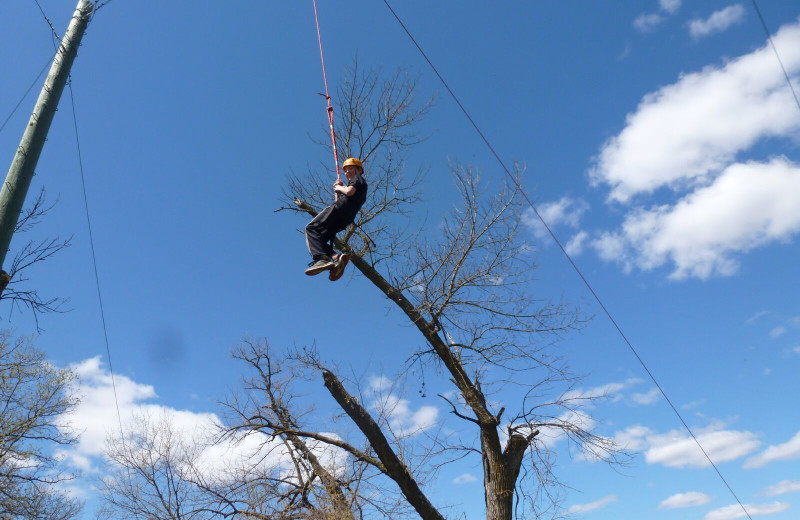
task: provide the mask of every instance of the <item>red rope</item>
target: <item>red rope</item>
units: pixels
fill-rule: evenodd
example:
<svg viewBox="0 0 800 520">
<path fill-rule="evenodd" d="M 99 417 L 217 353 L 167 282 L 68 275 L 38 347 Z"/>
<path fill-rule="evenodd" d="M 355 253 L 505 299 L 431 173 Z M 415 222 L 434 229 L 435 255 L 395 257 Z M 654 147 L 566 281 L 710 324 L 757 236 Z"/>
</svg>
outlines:
<svg viewBox="0 0 800 520">
<path fill-rule="evenodd" d="M 334 111 L 331 102 L 331 98 L 329 94 L 326 74 L 323 50 L 317 10 L 316 0 L 313 0 L 315 18 L 318 38 L 325 90 L 325 97 L 327 102 L 327 106 L 326 110 L 328 117 L 331 136 L 333 155 L 335 163 L 335 167 L 337 178 L 340 182 L 341 178 L 334 126 Z"/>
</svg>

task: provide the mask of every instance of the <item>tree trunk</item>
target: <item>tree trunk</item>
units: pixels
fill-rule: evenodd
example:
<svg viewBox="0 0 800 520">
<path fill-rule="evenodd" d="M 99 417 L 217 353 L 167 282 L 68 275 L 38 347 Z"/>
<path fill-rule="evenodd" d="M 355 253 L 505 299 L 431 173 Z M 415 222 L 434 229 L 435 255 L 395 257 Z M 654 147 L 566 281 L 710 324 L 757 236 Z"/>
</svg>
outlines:
<svg viewBox="0 0 800 520">
<path fill-rule="evenodd" d="M 381 431 L 379 426 L 353 396 L 349 394 L 341 383 L 332 372 L 325 370 L 322 375 L 326 387 L 337 402 L 356 424 L 368 440 L 378 457 L 385 466 L 387 475 L 395 481 L 408 501 L 414 508 L 423 520 L 444 520 L 444 518 L 430 502 L 421 490 L 406 466 L 398 457 Z"/>
<path fill-rule="evenodd" d="M 467 404 L 475 415 L 475 419 L 467 418 L 479 425 L 484 471 L 485 503 L 487 520 L 511 520 L 513 513 L 513 503 L 515 486 L 520 470 L 524 454 L 538 430 L 526 436 L 515 433 L 510 435 L 504 451 L 501 447 L 498 431 L 502 409 L 496 416 L 488 409 L 485 397 L 479 385 L 470 378 L 465 368 L 451 350 L 450 345 L 441 338 L 434 324 L 427 320 L 408 298 L 343 241 L 336 239 L 335 246 L 348 253 L 354 266 L 371 282 L 402 310 L 423 335 L 442 361 Z M 360 414 L 368 415 L 352 397 L 345 399 L 337 398 L 336 393 L 329 385 L 329 376 L 327 371 L 324 375 L 327 386 L 342 407 L 359 426 L 382 461 L 388 468 L 389 464 L 381 456 L 381 452 L 367 433 L 373 427 L 366 425 L 362 427 Z M 295 199 L 295 205 L 313 215 L 318 213 L 305 202 Z M 376 424 L 377 432 L 386 443 Z M 343 387 L 340 392 L 349 397 Z M 353 409 L 361 408 L 361 413 Z M 404 473 L 408 471 L 403 464 Z"/>
<path fill-rule="evenodd" d="M 531 439 L 538 434 L 538 430 L 527 437 L 516 434 L 510 437 L 502 454 L 493 447 L 497 441 L 492 434 L 497 432 L 481 431 L 482 454 L 484 469 L 484 482 L 486 513 L 487 520 L 511 520 L 513 516 L 513 503 L 515 486 L 520 470 L 522 461 L 525 451 L 530 444 Z"/>
</svg>

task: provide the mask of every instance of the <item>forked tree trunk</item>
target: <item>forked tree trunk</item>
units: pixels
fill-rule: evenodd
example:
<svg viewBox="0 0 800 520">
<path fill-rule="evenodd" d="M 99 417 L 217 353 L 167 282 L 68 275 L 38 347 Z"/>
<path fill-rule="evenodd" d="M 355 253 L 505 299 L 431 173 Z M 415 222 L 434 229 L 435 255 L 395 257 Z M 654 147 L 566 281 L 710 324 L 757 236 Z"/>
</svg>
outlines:
<svg viewBox="0 0 800 520">
<path fill-rule="evenodd" d="M 343 241 L 336 239 L 335 246 L 348 253 L 354 266 L 373 284 L 401 309 L 427 340 L 448 371 L 466 403 L 476 418 L 463 417 L 473 422 L 479 427 L 484 470 L 484 483 L 487 520 L 512 520 L 513 513 L 514 490 L 525 452 L 538 431 L 533 432 L 526 436 L 515 433 L 510 436 L 503 450 L 501 446 L 498 431 L 502 410 L 496 415 L 490 412 L 480 385 L 471 379 L 464 366 L 451 350 L 450 345 L 439 336 L 436 326 L 427 320 L 408 298 Z M 317 212 L 305 202 L 295 199 L 295 204 L 301 209 L 315 216 Z M 373 448 L 380 456 L 380 449 L 369 439 Z M 365 435 L 371 428 L 360 427 Z M 342 407 L 347 410 L 346 404 L 337 399 Z M 354 415 L 349 414 L 357 424 Z"/>
<path fill-rule="evenodd" d="M 488 435 L 481 434 L 481 439 L 484 474 L 484 488 L 487 520 L 511 520 L 513 516 L 514 494 L 515 486 L 520 470 L 524 454 L 532 439 L 538 432 L 538 430 L 527 437 L 520 435 L 512 435 L 502 453 L 497 449 L 493 448 L 496 442 L 491 432 L 487 432 Z"/>
</svg>

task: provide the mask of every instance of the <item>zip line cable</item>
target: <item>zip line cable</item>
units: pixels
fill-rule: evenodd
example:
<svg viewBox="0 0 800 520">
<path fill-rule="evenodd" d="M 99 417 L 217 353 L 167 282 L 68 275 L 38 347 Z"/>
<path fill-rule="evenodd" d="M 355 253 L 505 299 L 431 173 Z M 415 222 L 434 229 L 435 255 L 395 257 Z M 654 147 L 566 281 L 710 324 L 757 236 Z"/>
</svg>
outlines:
<svg viewBox="0 0 800 520">
<path fill-rule="evenodd" d="M 107 0 L 103 2 L 98 4 L 95 6 L 93 11 L 92 16 L 100 9 L 104 7 L 112 1 L 114 0 Z"/>
<path fill-rule="evenodd" d="M 54 36 L 57 40 L 61 40 L 51 20 L 47 16 L 44 11 L 38 0 L 34 0 L 45 21 L 48 25 Z"/>
<path fill-rule="evenodd" d="M 702 445 L 647 366 L 597 293 L 546 222 L 498 154 L 452 90 L 403 22 L 387 0 L 382 0 L 420 53 L 469 121 L 523 197 L 564 255 L 618 332 L 645 371 L 656 386 L 683 425 L 749 519 L 753 520 L 749 513 Z"/>
<path fill-rule="evenodd" d="M 72 85 L 72 77 L 70 73 L 67 80 L 67 84 L 69 91 L 72 111 L 74 131 L 81 178 L 82 191 L 89 238 L 93 267 L 105 344 L 107 354 L 116 410 L 121 438 L 124 447 L 124 432 L 122 424 L 118 397 L 116 387 L 105 315 L 97 264 L 95 248 L 86 188 L 84 168 L 82 158 L 74 96 Z M 57 53 L 61 43 L 57 41 L 58 35 L 49 19 L 39 4 L 38 0 L 34 0 L 52 31 L 53 43 Z M 103 6 L 112 0 L 108 0 L 102 4 Z"/>
<path fill-rule="evenodd" d="M 86 218 L 94 273 L 104 336 L 114 397 L 121 437 L 124 444 L 124 436 L 112 362 L 105 316 L 95 250 L 85 179 L 79 136 L 71 75 L 68 82 L 77 150 Z"/>
<path fill-rule="evenodd" d="M 769 42 L 772 48 L 794 98 L 795 102 L 800 110 L 800 101 L 789 76 L 780 57 L 769 30 L 758 6 L 755 0 L 751 0 Z"/>
<path fill-rule="evenodd" d="M 15 113 L 27 97 L 33 88 L 38 82 L 45 71 L 52 62 L 55 55 L 49 57 L 47 61 L 42 68 L 35 79 L 32 82 L 24 94 L 17 103 L 3 123 L 0 127 L 0 133 L 1 133 Z"/>
</svg>

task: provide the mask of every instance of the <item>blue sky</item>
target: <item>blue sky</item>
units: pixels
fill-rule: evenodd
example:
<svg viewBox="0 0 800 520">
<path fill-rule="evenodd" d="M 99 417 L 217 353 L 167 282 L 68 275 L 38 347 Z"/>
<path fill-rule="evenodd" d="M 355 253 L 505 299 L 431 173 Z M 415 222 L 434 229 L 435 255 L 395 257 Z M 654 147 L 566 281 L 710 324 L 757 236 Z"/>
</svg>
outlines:
<svg viewBox="0 0 800 520">
<path fill-rule="evenodd" d="M 766 518 L 787 520 L 800 508 L 800 394 L 796 376 L 800 363 L 800 276 L 796 267 L 800 244 L 800 115 L 750 2 L 686 1 L 531 3 L 406 1 L 393 5 L 505 161 L 527 163 L 523 184 L 691 426 L 695 428 L 742 501 Z M 75 97 L 110 345 L 125 413 L 139 409 L 172 410 L 189 424 L 220 410 L 217 404 L 242 373 L 228 352 L 243 335 L 264 336 L 277 348 L 316 343 L 325 357 L 370 378 L 391 377 L 420 340 L 369 282 L 350 271 L 337 285 L 301 274 L 308 260 L 297 216 L 274 212 L 288 171 L 331 160 L 307 135 L 325 136 L 323 89 L 311 2 L 249 3 L 113 1 L 94 18 L 73 69 Z M 595 320 L 559 345 L 575 371 L 587 375 L 584 391 L 605 387 L 611 398 L 589 411 L 600 433 L 627 443 L 637 454 L 634 464 L 616 473 L 604 465 L 569 458 L 566 446 L 560 447 L 560 474 L 570 485 L 563 505 L 584 518 L 736 519 L 732 497 L 690 444 L 675 417 L 557 249 L 532 222 L 529 239 L 539 250 L 539 281 L 530 290 L 580 305 Z M 83 468 L 87 477 L 74 483 L 75 492 L 87 498 L 87 519 L 93 506 L 90 478 L 104 472 L 99 446 L 117 417 L 109 406 L 108 367 L 94 282 L 68 97 L 63 97 L 30 193 L 43 186 L 58 205 L 33 235 L 74 235 L 72 247 L 31 273 L 31 283 L 43 293 L 69 297 L 68 313 L 43 316 L 38 344 L 56 364 L 76 366 L 83 378 L 85 399 L 76 421 L 87 433 L 66 462 Z M 502 171 L 381 2 L 354 1 L 343 3 L 319 2 L 329 81 L 336 82 L 357 53 L 362 64 L 418 74 L 421 96 L 438 95 L 435 106 L 419 130 L 431 137 L 416 149 L 408 167 L 428 166 L 425 189 L 431 215 L 456 197 L 447 169 L 449 159 L 475 164 L 490 185 L 503 183 Z M 49 30 L 33 1 L 5 5 L 7 26 L 0 34 L 0 114 L 3 120 L 52 53 Z M 788 72 L 800 89 L 800 10 L 790 2 L 762 1 L 760 6 Z M 478 519 L 482 503 L 479 461 L 467 461 L 441 471 L 434 498 Z M 448 383 L 426 373 L 427 398 L 418 396 L 419 380 L 407 380 L 405 421 L 452 420 L 434 395 Z M 9 164 L 36 96 L 32 93 L 0 135 L 0 147 Z M 39 0 L 60 33 L 74 8 L 69 1 Z M 1 318 L 20 335 L 35 332 L 30 316 L 5 310 Z M 350 327 L 354 308 L 361 327 Z"/>
</svg>

